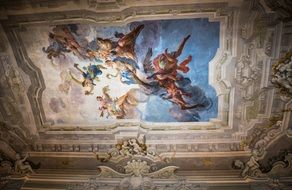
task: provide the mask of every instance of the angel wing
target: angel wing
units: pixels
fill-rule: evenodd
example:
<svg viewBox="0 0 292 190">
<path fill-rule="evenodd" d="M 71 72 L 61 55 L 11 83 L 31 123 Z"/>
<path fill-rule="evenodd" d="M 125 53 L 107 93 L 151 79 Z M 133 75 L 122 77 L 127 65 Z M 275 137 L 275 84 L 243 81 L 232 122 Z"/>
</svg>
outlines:
<svg viewBox="0 0 292 190">
<path fill-rule="evenodd" d="M 143 63 L 143 67 L 145 74 L 150 74 L 154 72 L 154 68 L 152 64 L 151 58 L 153 54 L 152 49 L 153 48 L 148 48 L 148 50 L 144 59 Z"/>
</svg>

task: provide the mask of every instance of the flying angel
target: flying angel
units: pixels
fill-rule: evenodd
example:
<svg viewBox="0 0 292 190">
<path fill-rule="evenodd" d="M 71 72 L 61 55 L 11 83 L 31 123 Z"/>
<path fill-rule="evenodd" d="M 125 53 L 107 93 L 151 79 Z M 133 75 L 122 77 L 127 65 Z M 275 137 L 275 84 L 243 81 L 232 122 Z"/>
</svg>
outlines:
<svg viewBox="0 0 292 190">
<path fill-rule="evenodd" d="M 94 88 L 96 85 L 94 82 L 95 81 L 99 81 L 99 80 L 98 76 L 102 74 L 102 69 L 107 69 L 107 68 L 101 65 L 92 65 L 90 64 L 89 66 L 82 68 L 84 69 L 79 68 L 78 64 L 76 63 L 75 62 L 74 66 L 82 75 L 83 78 L 81 79 L 77 79 L 70 71 L 69 73 L 72 79 L 79 84 L 83 85 L 81 86 L 88 89 L 85 91 L 85 95 L 88 95 L 93 94 L 92 92 Z"/>
</svg>

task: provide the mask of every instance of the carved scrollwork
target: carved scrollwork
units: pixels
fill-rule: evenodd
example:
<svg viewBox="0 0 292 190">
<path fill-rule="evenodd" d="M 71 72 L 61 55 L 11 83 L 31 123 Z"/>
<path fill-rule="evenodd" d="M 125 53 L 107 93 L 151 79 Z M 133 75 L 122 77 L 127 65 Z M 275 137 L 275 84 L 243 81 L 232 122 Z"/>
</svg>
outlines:
<svg viewBox="0 0 292 190">
<path fill-rule="evenodd" d="M 277 157 L 273 158 L 272 157 L 268 163 L 268 166 L 265 167 L 259 163 L 259 159 L 256 156 L 252 155 L 247 162 L 243 162 L 240 160 L 235 160 L 233 163 L 233 168 L 236 169 L 240 169 L 242 170 L 241 175 L 243 177 L 263 177 L 272 176 L 284 168 L 287 168 L 290 164 L 291 166 L 291 155 L 284 151 L 284 152 L 279 154 Z"/>
<path fill-rule="evenodd" d="M 266 149 L 270 143 L 271 142 L 275 139 L 281 134 L 283 130 L 282 122 L 280 119 L 283 117 L 272 117 L 274 118 L 270 118 L 270 119 L 269 123 L 268 123 L 254 127 L 251 132 L 248 136 L 246 140 L 242 141 L 242 145 L 247 146 L 252 150 L 252 154 L 258 158 L 259 158 L 263 157 L 266 152 Z"/>
<path fill-rule="evenodd" d="M 124 166 L 124 171 L 126 172 L 122 173 L 118 172 L 106 166 L 99 166 L 98 169 L 100 170 L 99 177 L 114 177 L 123 178 L 120 183 L 120 189 L 141 189 L 141 188 L 150 190 L 154 188 L 152 181 L 152 178 L 170 178 L 174 176 L 174 174 L 175 170 L 179 168 L 175 166 L 168 166 L 158 170 L 159 171 L 151 172 L 150 167 L 150 166 L 146 161 L 138 160 L 134 160 L 127 162 L 127 166 Z"/>
<path fill-rule="evenodd" d="M 257 79 L 259 69 L 255 66 L 253 66 L 249 55 L 243 55 L 239 61 L 238 60 L 236 71 L 236 82 L 244 89 L 251 85 L 252 82 Z"/>
<path fill-rule="evenodd" d="M 253 148 L 252 152 L 255 156 L 260 157 L 264 154 L 268 144 L 280 134 L 282 130 L 282 121 L 278 121 L 273 125 L 272 125 L 270 129 L 268 131 L 265 137 L 256 142 Z"/>
<path fill-rule="evenodd" d="M 164 187 L 163 190 L 207 190 L 207 187 L 202 187 L 202 186 L 198 184 L 194 184 L 189 182 L 185 179 L 183 178 L 179 178 L 176 183 L 171 185 L 171 186 Z"/>
<path fill-rule="evenodd" d="M 245 163 L 240 160 L 235 160 L 233 163 L 233 167 L 236 169 L 240 169 L 242 170 L 241 175 L 243 177 L 249 176 L 252 177 L 258 177 L 262 174 L 259 168 L 260 168 L 257 157 L 251 156 L 247 162 L 245 162 Z"/>
</svg>

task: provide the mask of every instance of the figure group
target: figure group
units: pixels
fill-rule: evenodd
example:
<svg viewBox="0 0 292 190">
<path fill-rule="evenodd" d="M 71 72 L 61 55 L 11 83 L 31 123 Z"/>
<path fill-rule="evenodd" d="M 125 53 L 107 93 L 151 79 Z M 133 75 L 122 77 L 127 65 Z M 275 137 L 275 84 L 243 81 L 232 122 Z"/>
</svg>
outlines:
<svg viewBox="0 0 292 190">
<path fill-rule="evenodd" d="M 180 43 L 175 51 L 169 53 L 167 48 L 152 60 L 152 51 L 151 47 L 147 47 L 148 51 L 141 65 L 143 65 L 143 70 L 139 68 L 138 61 L 135 50 L 136 39 L 143 30 L 145 26 L 142 24 L 134 28 L 127 34 L 116 32 L 113 38 L 108 39 L 96 37 L 94 41 L 96 48 L 92 48 L 89 44 L 93 42 L 81 43 L 75 28 L 69 25 L 56 26 L 49 34 L 49 40 L 50 44 L 47 48 L 43 48 L 44 53 L 46 53 L 48 58 L 53 62 L 53 59 L 63 57 L 67 54 L 72 54 L 82 60 L 96 63 L 90 64 L 82 68 L 80 68 L 78 63 L 74 63 L 73 67 L 80 73 L 79 77 L 70 72 L 72 80 L 81 85 L 85 90 L 85 95 L 94 95 L 94 86 L 98 86 L 100 80 L 100 76 L 105 75 L 105 70 L 109 68 L 116 70 L 116 74 L 106 74 L 106 78 L 113 80 L 118 80 L 125 85 L 138 84 L 143 89 L 145 94 L 153 95 L 158 91 L 162 93 L 157 94 L 165 100 L 179 106 L 182 110 L 199 108 L 205 106 L 200 104 L 191 104 L 185 99 L 193 99 L 192 94 L 187 92 L 177 84 L 182 79 L 182 75 L 187 73 L 191 69 L 187 66 L 192 60 L 191 54 L 180 63 L 177 58 L 182 54 L 184 47 L 191 35 L 186 36 Z M 112 98 L 109 94 L 110 90 L 108 86 L 102 86 L 103 95 L 97 95 L 96 99 L 99 103 L 99 117 L 110 117 L 118 119 L 123 119 L 127 114 L 127 102 L 135 98 L 131 97 L 133 93 L 128 92 L 120 97 Z M 130 105 L 135 107 L 139 102 L 135 102 Z"/>
</svg>

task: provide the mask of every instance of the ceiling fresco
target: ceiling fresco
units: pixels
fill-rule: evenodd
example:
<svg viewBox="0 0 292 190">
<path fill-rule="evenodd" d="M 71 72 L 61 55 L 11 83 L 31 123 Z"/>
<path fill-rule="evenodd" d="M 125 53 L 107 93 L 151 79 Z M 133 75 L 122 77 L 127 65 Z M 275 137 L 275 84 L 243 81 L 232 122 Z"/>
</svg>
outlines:
<svg viewBox="0 0 292 190">
<path fill-rule="evenodd" d="M 150 190 L 292 190 L 292 185 L 292 4 L 287 0 L 163 0 L 61 0 L 5 0 L 0 2 L 0 190 L 12 190 Z"/>
<path fill-rule="evenodd" d="M 49 26 L 33 26 L 20 34 L 29 57 L 32 61 L 41 71 L 46 88 L 43 93 L 43 105 L 47 121 L 56 124 L 92 124 L 120 119 L 130 119 L 151 122 L 188 122 L 207 121 L 211 118 L 217 118 L 217 99 L 215 89 L 208 83 L 209 65 L 219 46 L 219 22 L 209 22 L 208 19 L 199 18 L 193 19 L 159 20 L 136 22 L 118 26 L 110 25 L 76 24 Z"/>
</svg>

